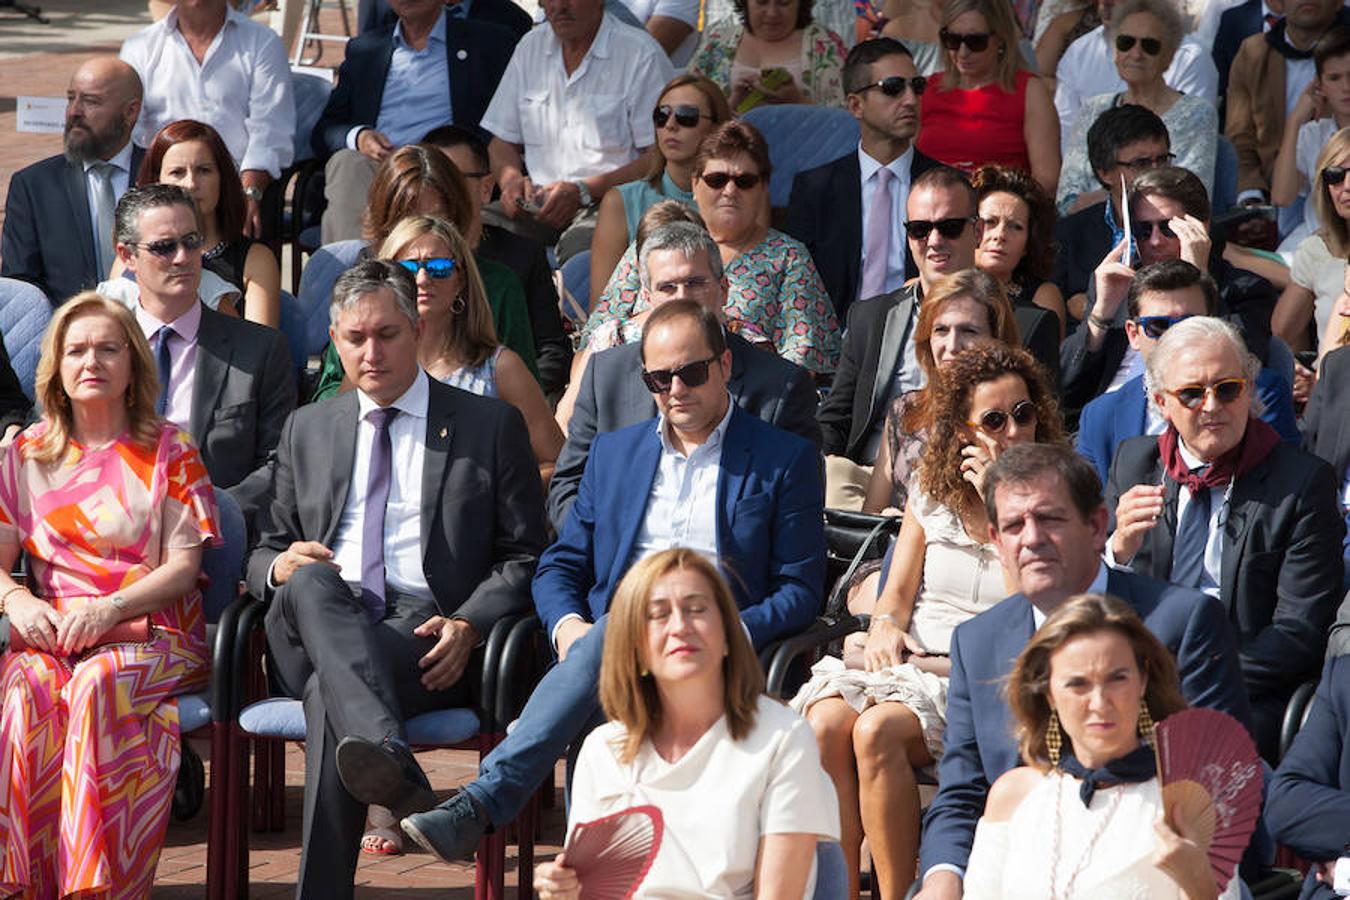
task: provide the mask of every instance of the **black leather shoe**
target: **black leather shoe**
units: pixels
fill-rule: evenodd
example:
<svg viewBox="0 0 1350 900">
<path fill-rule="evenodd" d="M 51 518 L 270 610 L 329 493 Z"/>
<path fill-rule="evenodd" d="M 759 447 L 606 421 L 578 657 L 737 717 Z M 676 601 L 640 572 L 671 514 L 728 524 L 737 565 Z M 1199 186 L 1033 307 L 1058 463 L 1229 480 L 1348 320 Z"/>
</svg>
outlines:
<svg viewBox="0 0 1350 900">
<path fill-rule="evenodd" d="M 414 758 L 410 750 L 403 745 L 386 740 L 379 743 L 353 736 L 342 739 L 336 750 L 336 765 L 340 776 L 349 793 L 362 803 L 379 805 L 390 809 L 396 819 L 429 809 L 436 804 L 436 797 L 425 774 Z"/>
<path fill-rule="evenodd" d="M 473 859 L 476 848 L 491 823 L 486 811 L 465 791 L 461 790 L 435 809 L 407 816 L 400 821 L 404 832 L 423 848 L 443 860 L 449 862 Z"/>
</svg>

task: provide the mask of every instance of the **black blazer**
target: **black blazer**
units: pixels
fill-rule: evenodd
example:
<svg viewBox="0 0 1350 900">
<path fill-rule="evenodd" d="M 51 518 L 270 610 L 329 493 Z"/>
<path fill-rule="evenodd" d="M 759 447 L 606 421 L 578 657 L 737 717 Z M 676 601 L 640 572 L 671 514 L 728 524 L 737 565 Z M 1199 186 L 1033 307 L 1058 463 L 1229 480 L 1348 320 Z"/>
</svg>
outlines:
<svg viewBox="0 0 1350 900">
<path fill-rule="evenodd" d="M 1350 418 L 1340 398 L 1350 395 L 1350 346 L 1331 351 L 1325 356 L 1317 382 L 1312 392 L 1303 417 L 1304 448 L 1331 464 L 1338 484 L 1343 484 L 1350 465 Z"/>
<path fill-rule="evenodd" d="M 654 399 L 641 380 L 640 344 L 630 343 L 592 355 L 585 369 L 568 429 L 568 438 L 560 453 L 548 491 L 548 514 L 556 529 L 560 532 L 577 492 L 595 437 L 654 417 L 657 412 Z M 820 433 L 816 420 L 817 393 L 810 374 L 805 369 L 774 354 L 757 349 L 736 334 L 726 334 L 732 357 L 732 370 L 727 387 L 738 406 L 767 423 L 800 435 L 819 447 Z"/>
<path fill-rule="evenodd" d="M 347 43 L 345 58 L 338 71 L 337 82 L 312 133 L 311 143 L 317 159 L 323 160 L 345 147 L 348 132 L 357 125 L 374 127 L 377 121 L 394 48 L 394 29 L 392 25 L 377 32 L 362 35 Z M 446 42 L 451 106 L 454 123 L 477 129 L 513 52 L 517 37 L 505 28 L 482 21 L 461 20 L 450 17 L 446 21 Z"/>
<path fill-rule="evenodd" d="M 94 227 L 89 214 L 87 187 L 83 164 L 70 162 L 61 154 L 37 162 L 15 173 L 11 180 L 6 201 L 3 232 L 0 236 L 0 275 L 32 283 L 44 292 L 54 307 L 82 290 L 92 289 L 110 273 L 99 270 L 94 241 Z M 145 151 L 137 146 L 131 154 L 129 184 L 134 184 Z"/>
<path fill-rule="evenodd" d="M 541 385 L 546 395 L 560 394 L 567 385 L 573 354 L 571 342 L 564 329 L 560 313 L 559 299 L 543 245 L 494 225 L 484 224 L 477 253 L 481 257 L 501 263 L 517 274 L 523 284 L 535 346 L 536 361 Z"/>
<path fill-rule="evenodd" d="M 1057 285 L 1066 300 L 1079 293 L 1087 293 L 1093 279 L 1093 272 L 1112 248 L 1111 230 L 1105 220 L 1105 200 L 1058 220 L 1055 237 L 1057 246 L 1054 270 L 1051 280 Z"/>
<path fill-rule="evenodd" d="M 895 292 L 860 301 L 850 308 L 840 361 L 830 391 L 821 402 L 818 415 L 823 435 L 824 453 L 845 456 L 864 466 L 874 461 L 864 458 L 868 434 L 887 415 L 886 401 L 907 340 L 912 309 L 921 292 L 916 279 Z M 1053 386 L 1058 364 L 1059 322 L 1052 312 L 1035 307 L 1019 306 L 1014 309 L 1023 346 L 1045 366 Z"/>
<path fill-rule="evenodd" d="M 468 393 L 428 378 L 430 390 L 422 484 L 421 544 L 424 572 L 442 614 L 464 617 L 484 636 L 502 615 L 531 609 L 530 583 L 545 543 L 542 491 L 523 418 L 510 404 Z M 288 419 L 279 442 L 267 524 L 247 563 L 247 581 L 255 596 L 268 597 L 267 576 L 274 559 L 294 541 L 314 540 L 332 547 L 348 495 L 356 446 L 358 393 L 351 391 L 333 398 L 298 408 Z"/>
<path fill-rule="evenodd" d="M 1225 11 L 1221 15 L 1212 50 L 1212 54 L 1218 73 L 1218 91 L 1220 119 L 1220 129 L 1223 128 L 1223 103 L 1233 61 L 1242 42 L 1248 37 L 1263 32 L 1262 0 L 1247 0 L 1242 3 Z"/>
<path fill-rule="evenodd" d="M 794 178 L 784 230 L 806 246 L 833 301 L 838 319 L 845 322 L 848 310 L 855 300 L 860 289 L 860 253 L 863 246 L 861 197 L 861 175 L 857 149 L 835 160 L 799 173 Z M 911 185 L 918 175 L 940 163 L 914 149 L 910 172 Z M 906 279 L 916 277 L 918 273 L 912 257 L 906 252 Z"/>
<path fill-rule="evenodd" d="M 468 18 L 504 26 L 518 37 L 522 36 L 532 28 L 534 24 L 528 13 L 512 0 L 472 0 L 469 7 Z M 397 16 L 389 7 L 386 0 L 360 0 L 358 7 L 358 17 L 359 33 L 363 34 L 385 28 L 397 21 Z"/>
</svg>

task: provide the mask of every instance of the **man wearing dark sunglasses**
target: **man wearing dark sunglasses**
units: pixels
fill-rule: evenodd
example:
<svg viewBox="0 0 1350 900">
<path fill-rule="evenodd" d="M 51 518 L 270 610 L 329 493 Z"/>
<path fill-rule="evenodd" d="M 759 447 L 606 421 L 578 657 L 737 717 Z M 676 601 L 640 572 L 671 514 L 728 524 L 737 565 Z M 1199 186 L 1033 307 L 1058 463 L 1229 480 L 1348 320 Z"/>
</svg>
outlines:
<svg viewBox="0 0 1350 900">
<path fill-rule="evenodd" d="M 656 306 L 643 327 L 641 380 L 655 399 L 661 416 L 595 438 L 574 505 L 555 544 L 542 556 L 533 589 L 536 609 L 561 659 L 535 690 L 510 735 L 484 761 L 478 778 L 437 809 L 404 819 L 404 828 L 423 846 L 445 859 L 468 858 L 489 823 L 501 828 L 514 819 L 563 752 L 603 719 L 595 693 L 610 597 L 633 562 L 673 546 L 687 546 L 714 559 L 729 572 L 743 626 L 756 648 L 808 625 L 820 605 L 824 574 L 823 497 L 818 450 L 808 441 L 768 425 L 732 403 L 726 387 L 731 361 L 720 320 L 697 301 L 677 298 Z"/>
<path fill-rule="evenodd" d="M 847 109 L 859 123 L 861 136 L 858 148 L 833 161 L 798 174 L 794 179 L 785 231 L 805 243 L 843 323 L 853 302 L 896 290 L 919 272 L 902 239 L 905 208 L 911 184 L 917 176 L 939 164 L 912 146 L 919 124 L 920 97 L 925 85 L 905 45 L 891 38 L 881 38 L 859 43 L 849 52 L 843 70 Z"/>
<path fill-rule="evenodd" d="M 1145 387 L 1168 425 L 1159 437 L 1145 436 L 1126 440 L 1116 454 L 1106 491 L 1112 519 L 1107 564 L 1203 591 L 1219 599 L 1235 625 L 1257 744 L 1266 758 L 1274 764 L 1283 709 L 1295 686 L 1316 676 L 1342 595 L 1344 525 L 1335 475 L 1327 462 L 1284 442 L 1270 426 L 1251 416 L 1254 381 L 1260 368 L 1235 328 L 1218 318 L 1194 317 L 1168 328 L 1149 358 Z"/>
</svg>

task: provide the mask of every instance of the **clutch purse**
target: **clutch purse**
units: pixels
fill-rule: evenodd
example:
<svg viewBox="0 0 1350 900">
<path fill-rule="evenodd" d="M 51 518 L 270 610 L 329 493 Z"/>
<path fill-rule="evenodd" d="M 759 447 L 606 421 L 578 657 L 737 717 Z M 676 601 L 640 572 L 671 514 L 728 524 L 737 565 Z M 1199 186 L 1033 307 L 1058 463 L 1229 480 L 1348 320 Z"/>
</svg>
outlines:
<svg viewBox="0 0 1350 900">
<path fill-rule="evenodd" d="M 111 644 L 147 644 L 154 638 L 154 630 L 149 614 L 119 622 L 98 639 L 94 646 L 101 646 Z M 29 645 L 20 630 L 14 628 L 11 623 L 9 630 L 9 648 L 13 651 L 29 650 Z"/>
</svg>

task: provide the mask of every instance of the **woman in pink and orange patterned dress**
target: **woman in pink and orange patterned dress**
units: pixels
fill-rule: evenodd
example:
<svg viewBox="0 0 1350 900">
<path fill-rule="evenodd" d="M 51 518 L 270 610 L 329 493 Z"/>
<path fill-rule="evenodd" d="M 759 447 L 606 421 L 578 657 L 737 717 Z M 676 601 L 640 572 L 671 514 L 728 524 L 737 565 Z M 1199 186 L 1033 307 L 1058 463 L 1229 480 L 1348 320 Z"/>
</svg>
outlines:
<svg viewBox="0 0 1350 900">
<path fill-rule="evenodd" d="M 210 482 L 190 437 L 155 414 L 158 391 L 155 360 L 131 312 L 90 292 L 73 297 L 56 312 L 45 337 L 35 386 L 45 419 L 25 431 L 0 457 L 0 605 L 10 618 L 11 647 L 0 659 L 0 896 L 52 898 L 89 893 L 115 898 L 148 897 L 162 845 L 180 758 L 176 695 L 203 684 L 208 676 L 208 654 L 197 582 L 203 545 L 217 541 L 217 517 Z M 152 624 L 145 642 L 112 643 L 107 638 L 113 626 L 145 619 Z M 33 575 L 27 588 L 16 585 L 8 574 L 23 549 Z"/>
</svg>

